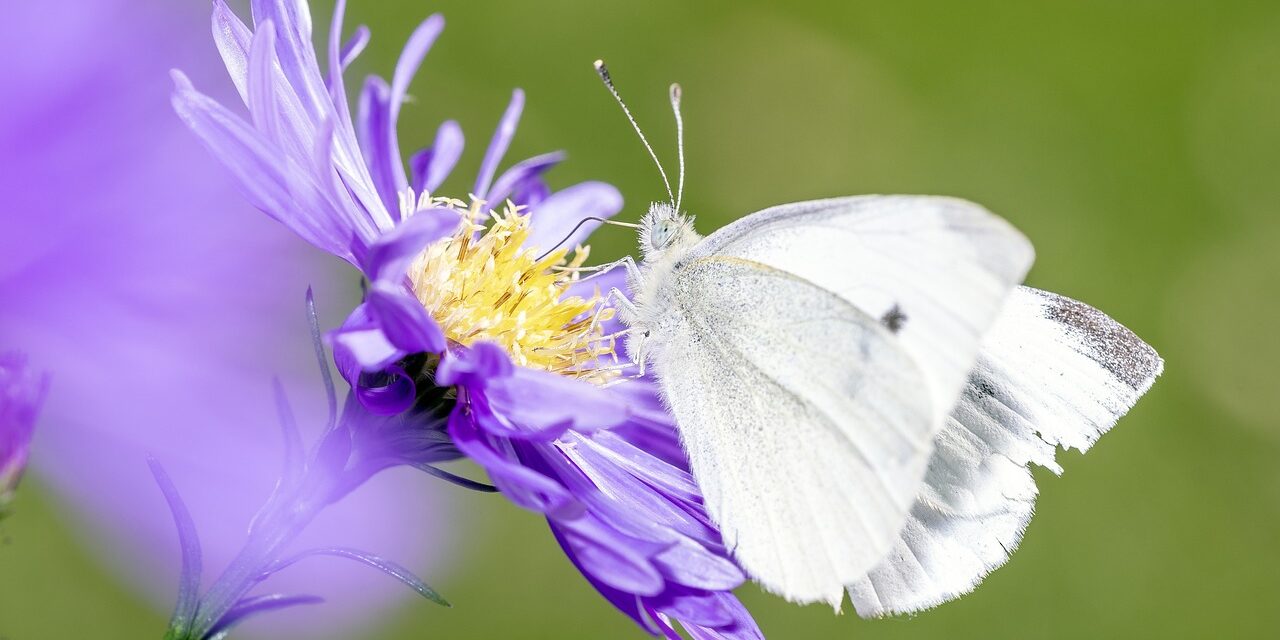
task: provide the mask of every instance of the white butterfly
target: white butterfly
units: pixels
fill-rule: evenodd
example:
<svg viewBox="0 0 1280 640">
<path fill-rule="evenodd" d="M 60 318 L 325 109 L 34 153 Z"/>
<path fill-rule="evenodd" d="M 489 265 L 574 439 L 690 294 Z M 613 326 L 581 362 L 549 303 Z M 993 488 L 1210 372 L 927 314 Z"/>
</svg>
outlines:
<svg viewBox="0 0 1280 640">
<path fill-rule="evenodd" d="M 951 198 L 912 196 L 860 196 L 783 205 L 752 214 L 703 238 L 679 209 L 679 195 L 669 204 L 653 204 L 639 226 L 643 263 L 627 262 L 631 297 L 620 304 L 631 356 L 642 367 L 651 366 L 674 416 L 706 506 L 738 563 L 765 588 L 792 601 L 840 603 L 847 588 L 860 615 L 869 616 L 921 610 L 968 592 L 1015 548 L 1030 517 L 1036 490 L 1028 466 L 1032 462 L 1054 469 L 1055 445 L 1086 449 L 1147 390 L 1164 365 L 1153 349 L 1101 312 L 1064 297 L 1018 286 L 1034 259 L 1031 244 L 1008 223 L 975 204 Z M 682 146 L 678 87 L 673 87 L 672 100 Z M 596 65 L 608 87 L 618 97 L 601 62 Z"/>
</svg>

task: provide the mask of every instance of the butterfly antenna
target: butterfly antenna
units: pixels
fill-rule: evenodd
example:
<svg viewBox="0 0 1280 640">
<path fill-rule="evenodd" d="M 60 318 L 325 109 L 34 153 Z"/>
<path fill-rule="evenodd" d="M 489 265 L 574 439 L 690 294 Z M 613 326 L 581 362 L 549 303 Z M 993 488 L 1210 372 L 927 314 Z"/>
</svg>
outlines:
<svg viewBox="0 0 1280 640">
<path fill-rule="evenodd" d="M 676 212 L 679 212 L 681 203 L 685 178 L 684 126 L 680 106 L 682 91 L 679 83 L 673 83 L 670 87 L 670 100 L 676 122 L 679 168 L 678 186 L 674 203 Z"/>
<path fill-rule="evenodd" d="M 534 262 L 540 262 L 569 240 L 584 224 L 592 221 L 607 224 L 635 229 L 639 229 L 641 225 L 611 220 L 594 216 L 586 216 L 581 220 L 557 243 L 538 257 Z"/>
<path fill-rule="evenodd" d="M 656 154 L 614 85 L 609 72 L 602 60 L 595 60 L 594 68 L 603 82 L 620 106 L 644 145 L 658 169 L 669 197 L 675 204 L 676 198 L 672 192 L 669 180 L 665 171 Z"/>
</svg>

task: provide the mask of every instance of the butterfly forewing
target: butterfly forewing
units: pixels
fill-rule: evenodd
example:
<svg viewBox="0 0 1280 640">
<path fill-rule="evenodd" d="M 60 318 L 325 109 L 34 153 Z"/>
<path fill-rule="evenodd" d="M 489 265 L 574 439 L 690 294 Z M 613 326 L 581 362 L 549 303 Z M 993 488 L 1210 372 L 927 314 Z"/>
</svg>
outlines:
<svg viewBox="0 0 1280 640">
<path fill-rule="evenodd" d="M 1022 279 L 1033 260 L 1033 250 L 1024 236 L 1003 220 L 975 204 L 952 198 L 920 196 L 861 196 L 782 205 L 753 214 L 710 235 L 691 252 L 690 258 L 721 256 L 749 259 L 794 274 L 840 297 L 897 331 L 902 346 L 921 367 L 938 426 L 953 406 L 977 354 L 980 339 L 996 317 L 1007 295 Z"/>
<path fill-rule="evenodd" d="M 712 257 L 690 261 L 672 276 L 675 305 L 669 311 L 654 359 L 661 385 L 678 422 L 694 473 L 727 544 L 743 567 L 769 590 L 801 602 L 826 601 L 838 606 L 845 586 L 877 564 L 893 543 L 918 492 L 929 457 L 934 428 L 933 411 L 920 367 L 886 326 L 841 297 L 785 271 L 740 258 Z"/>
</svg>

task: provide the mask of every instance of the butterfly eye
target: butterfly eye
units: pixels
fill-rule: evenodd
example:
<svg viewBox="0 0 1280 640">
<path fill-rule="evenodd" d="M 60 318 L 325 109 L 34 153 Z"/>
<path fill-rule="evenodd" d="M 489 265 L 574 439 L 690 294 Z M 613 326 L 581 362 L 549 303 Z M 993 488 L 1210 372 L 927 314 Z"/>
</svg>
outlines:
<svg viewBox="0 0 1280 640">
<path fill-rule="evenodd" d="M 672 227 L 670 222 L 665 220 L 660 222 L 654 227 L 651 239 L 652 244 L 655 248 L 660 249 L 666 248 L 670 243 L 672 239 Z"/>
</svg>

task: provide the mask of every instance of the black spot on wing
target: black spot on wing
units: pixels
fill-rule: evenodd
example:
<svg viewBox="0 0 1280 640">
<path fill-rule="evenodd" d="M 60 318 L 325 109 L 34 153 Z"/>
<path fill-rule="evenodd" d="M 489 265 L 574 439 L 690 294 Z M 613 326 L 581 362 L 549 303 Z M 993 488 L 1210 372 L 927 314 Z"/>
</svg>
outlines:
<svg viewBox="0 0 1280 640">
<path fill-rule="evenodd" d="M 1159 373 L 1162 367 L 1162 360 L 1154 349 L 1129 330 L 1099 310 L 1076 300 L 1041 290 L 1030 289 L 1044 300 L 1044 317 L 1061 324 L 1066 332 L 1076 338 L 1086 354 L 1095 360 L 1118 379 L 1136 390 L 1143 391 Z"/>
<path fill-rule="evenodd" d="M 996 389 L 989 380 L 976 374 L 971 374 L 969 381 L 969 391 L 974 398 L 979 399 L 989 397 L 994 397 L 996 394 Z"/>
<path fill-rule="evenodd" d="M 903 312 L 899 305 L 895 304 L 881 317 L 881 323 L 893 333 L 899 332 L 905 325 L 908 319 L 907 315 Z"/>
</svg>

